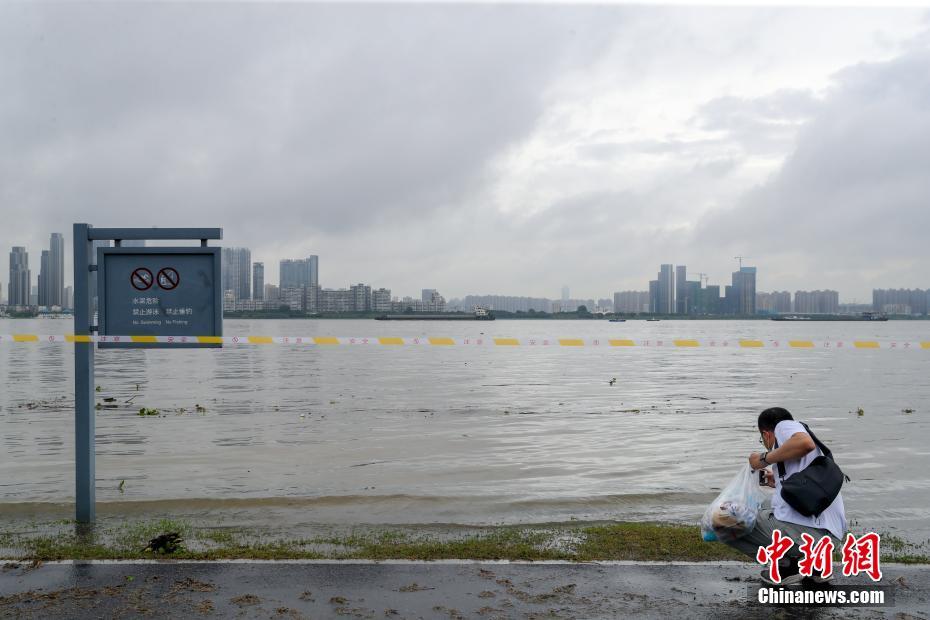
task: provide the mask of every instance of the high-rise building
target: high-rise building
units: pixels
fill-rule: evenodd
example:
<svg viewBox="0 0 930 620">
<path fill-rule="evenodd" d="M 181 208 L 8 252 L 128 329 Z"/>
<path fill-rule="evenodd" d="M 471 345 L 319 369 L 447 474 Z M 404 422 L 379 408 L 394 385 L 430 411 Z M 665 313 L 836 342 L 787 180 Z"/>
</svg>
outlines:
<svg viewBox="0 0 930 620">
<path fill-rule="evenodd" d="M 25 247 L 13 246 L 9 256 L 9 272 L 8 295 L 7 302 L 9 306 L 25 306 L 30 305 L 31 281 L 31 274 L 28 263 L 28 254 Z"/>
<path fill-rule="evenodd" d="M 39 306 L 47 307 L 51 305 L 49 301 L 50 256 L 49 250 L 42 250 L 40 260 L 40 269 L 37 281 L 38 298 L 37 302 Z"/>
<path fill-rule="evenodd" d="M 306 259 L 289 259 L 281 260 L 279 264 L 279 286 L 282 288 L 296 288 L 314 286 L 319 286 L 318 273 L 318 256 L 311 256 Z"/>
<path fill-rule="evenodd" d="M 738 313 L 738 303 L 736 299 L 735 288 L 731 285 L 724 285 L 724 295 L 721 300 L 721 314 L 725 314 L 729 315 Z"/>
<path fill-rule="evenodd" d="M 280 261 L 279 266 L 279 287 L 282 289 L 298 288 L 309 285 L 309 276 L 305 261 L 299 259 L 295 260 L 291 259 L 285 259 Z"/>
<path fill-rule="evenodd" d="M 264 266 L 263 262 L 256 262 L 253 264 L 252 281 L 252 300 L 264 300 Z"/>
<path fill-rule="evenodd" d="M 675 312 L 678 314 L 687 314 L 689 310 L 687 287 L 688 287 L 686 276 L 686 266 L 680 265 L 675 267 Z"/>
<path fill-rule="evenodd" d="M 873 289 L 873 295 L 872 310 L 889 314 L 914 315 L 927 315 L 930 311 L 930 289 L 925 290 L 919 289 Z"/>
<path fill-rule="evenodd" d="M 265 284 L 263 291 L 264 294 L 263 299 L 266 301 L 276 301 L 280 299 L 280 290 L 277 285 L 269 284 Z"/>
<path fill-rule="evenodd" d="M 60 307 L 64 306 L 64 236 L 60 233 L 51 233 L 50 239 L 49 260 L 49 271 L 48 279 L 46 283 L 46 291 L 47 305 Z"/>
<path fill-rule="evenodd" d="M 649 283 L 649 289 L 648 293 L 649 297 L 649 313 L 659 313 L 659 280 L 651 280 Z"/>
<path fill-rule="evenodd" d="M 699 314 L 714 315 L 718 315 L 723 313 L 722 304 L 719 285 L 708 285 L 704 288 L 700 289 L 699 306 Z"/>
<path fill-rule="evenodd" d="M 816 290 L 814 291 L 796 291 L 794 299 L 794 312 L 816 314 L 839 314 L 839 305 L 838 292 L 830 290 Z"/>
<path fill-rule="evenodd" d="M 681 288 L 683 299 L 679 305 L 681 313 L 693 315 L 700 314 L 701 281 L 691 281 L 685 280 L 685 285 Z"/>
<path fill-rule="evenodd" d="M 229 247 L 222 249 L 222 279 L 224 291 L 232 291 L 234 301 L 251 299 L 251 254 L 248 248 Z"/>
<path fill-rule="evenodd" d="M 738 272 L 732 272 L 732 286 L 733 304 L 731 307 L 731 313 L 739 315 L 752 315 L 756 313 L 756 267 L 741 267 Z"/>
<path fill-rule="evenodd" d="M 436 289 L 421 289 L 421 300 L 424 302 L 430 302 L 432 295 L 436 293 Z"/>
<path fill-rule="evenodd" d="M 309 276 L 309 285 L 313 287 L 319 287 L 319 271 L 318 266 L 319 260 L 317 255 L 310 255 L 306 260 L 308 264 Z"/>
<path fill-rule="evenodd" d="M 662 264 L 658 276 L 658 287 L 657 312 L 661 314 L 674 314 L 676 309 L 675 300 L 675 278 L 672 264 Z"/>
<path fill-rule="evenodd" d="M 460 304 L 462 310 L 469 312 L 476 306 L 504 312 L 550 312 L 552 301 L 547 298 L 536 298 L 499 295 L 466 295 Z"/>
<path fill-rule="evenodd" d="M 74 306 L 74 295 L 72 286 L 67 286 L 64 290 L 63 308 L 66 309 L 73 310 Z"/>
<path fill-rule="evenodd" d="M 648 291 L 623 291 L 614 293 L 613 306 L 613 311 L 619 313 L 641 313 L 650 311 L 650 295 Z"/>
<path fill-rule="evenodd" d="M 788 313 L 792 311 L 791 294 L 789 291 L 772 291 L 773 309 L 774 313 Z"/>
<path fill-rule="evenodd" d="M 561 290 L 561 300 L 564 302 L 568 302 L 570 297 L 570 290 L 568 285 L 564 285 Z"/>
</svg>

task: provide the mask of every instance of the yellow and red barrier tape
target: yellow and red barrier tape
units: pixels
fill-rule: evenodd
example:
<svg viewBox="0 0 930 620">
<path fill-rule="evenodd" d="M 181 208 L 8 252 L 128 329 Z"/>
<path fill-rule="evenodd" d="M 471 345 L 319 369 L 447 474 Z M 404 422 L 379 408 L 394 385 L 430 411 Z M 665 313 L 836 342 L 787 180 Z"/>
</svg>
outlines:
<svg viewBox="0 0 930 620">
<path fill-rule="evenodd" d="M 674 348 L 757 349 L 921 349 L 930 350 L 930 341 L 902 340 L 801 340 L 721 339 L 647 339 L 526 337 L 522 338 L 485 336 L 475 337 L 401 337 L 397 336 L 369 337 L 237 335 L 217 337 L 211 336 L 85 335 L 0 334 L 0 343 L 144 343 L 189 344 L 258 345 L 274 344 L 298 346 L 331 346 L 348 345 L 385 346 L 447 346 L 540 347 L 641 348 Z"/>
</svg>

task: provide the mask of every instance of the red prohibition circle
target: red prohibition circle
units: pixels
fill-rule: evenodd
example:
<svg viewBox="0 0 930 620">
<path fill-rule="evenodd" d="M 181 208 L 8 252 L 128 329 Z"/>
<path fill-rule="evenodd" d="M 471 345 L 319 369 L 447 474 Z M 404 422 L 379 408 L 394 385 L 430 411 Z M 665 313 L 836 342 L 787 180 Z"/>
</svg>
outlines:
<svg viewBox="0 0 930 620">
<path fill-rule="evenodd" d="M 157 275 L 158 286 L 164 290 L 172 290 L 176 288 L 180 281 L 179 273 L 174 268 L 162 268 Z"/>
<path fill-rule="evenodd" d="M 130 276 L 131 285 L 137 290 L 142 291 L 148 290 L 154 284 L 154 278 L 151 271 L 145 267 L 141 267 L 133 270 Z"/>
</svg>

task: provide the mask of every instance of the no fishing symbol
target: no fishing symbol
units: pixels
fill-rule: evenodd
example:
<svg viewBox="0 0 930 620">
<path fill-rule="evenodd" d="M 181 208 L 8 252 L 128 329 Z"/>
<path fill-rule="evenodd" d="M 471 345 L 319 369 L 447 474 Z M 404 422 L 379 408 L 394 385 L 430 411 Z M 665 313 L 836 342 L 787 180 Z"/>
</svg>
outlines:
<svg viewBox="0 0 930 620">
<path fill-rule="evenodd" d="M 174 268 L 163 268 L 158 273 L 157 279 L 159 287 L 165 290 L 173 290 L 178 286 L 180 279 L 179 273 Z"/>
<path fill-rule="evenodd" d="M 136 268 L 131 274 L 130 280 L 132 285 L 136 290 L 143 291 L 148 290 L 152 285 L 154 281 L 153 274 L 149 269 L 143 267 L 141 268 Z"/>
</svg>

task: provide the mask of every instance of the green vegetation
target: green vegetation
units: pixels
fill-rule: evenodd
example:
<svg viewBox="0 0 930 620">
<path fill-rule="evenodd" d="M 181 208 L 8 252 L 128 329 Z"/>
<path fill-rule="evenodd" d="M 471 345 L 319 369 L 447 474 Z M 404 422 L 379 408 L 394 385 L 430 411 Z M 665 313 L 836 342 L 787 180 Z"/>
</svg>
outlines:
<svg viewBox="0 0 930 620">
<path fill-rule="evenodd" d="M 206 560 L 219 559 L 397 559 L 420 560 L 461 559 L 488 560 L 560 560 L 581 562 L 612 560 L 660 561 L 752 561 L 724 544 L 703 542 L 696 526 L 644 522 L 535 524 L 523 526 L 462 527 L 455 530 L 440 530 L 411 526 L 358 528 L 343 534 L 291 539 L 272 536 L 265 532 L 234 528 L 196 526 L 186 521 L 161 519 L 150 521 L 88 528 L 67 520 L 41 524 L 30 523 L 20 531 L 0 532 L 0 546 L 8 558 L 28 561 L 163 558 Z M 885 532 L 882 536 L 882 561 L 930 565 L 930 542 L 912 543 Z M 155 539 L 176 535 L 181 542 L 175 551 L 166 553 L 146 550 Z"/>
<path fill-rule="evenodd" d="M 906 564 L 926 564 L 930 563 L 930 553 L 928 553 L 928 543 L 912 543 L 892 534 L 881 533 L 881 549 L 882 561 L 889 562 L 896 562 Z"/>
</svg>

